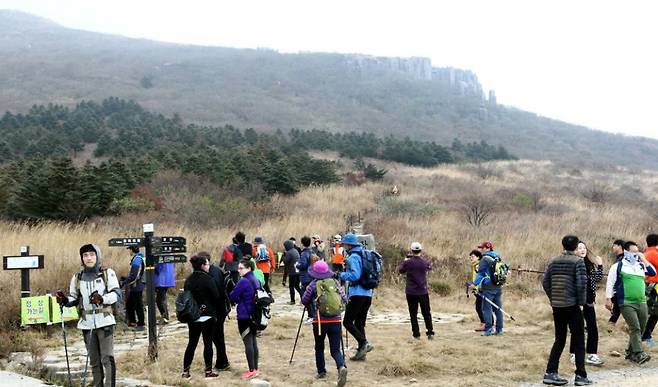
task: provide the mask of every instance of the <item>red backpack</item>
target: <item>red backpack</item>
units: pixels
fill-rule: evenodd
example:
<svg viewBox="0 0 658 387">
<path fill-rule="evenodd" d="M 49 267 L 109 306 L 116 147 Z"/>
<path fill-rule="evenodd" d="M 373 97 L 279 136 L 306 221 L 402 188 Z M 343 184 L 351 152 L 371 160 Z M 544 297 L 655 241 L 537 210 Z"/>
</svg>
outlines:
<svg viewBox="0 0 658 387">
<path fill-rule="evenodd" d="M 223 252 L 223 261 L 226 263 L 232 263 L 234 260 L 234 256 L 233 245 L 230 245 L 226 247 Z"/>
</svg>

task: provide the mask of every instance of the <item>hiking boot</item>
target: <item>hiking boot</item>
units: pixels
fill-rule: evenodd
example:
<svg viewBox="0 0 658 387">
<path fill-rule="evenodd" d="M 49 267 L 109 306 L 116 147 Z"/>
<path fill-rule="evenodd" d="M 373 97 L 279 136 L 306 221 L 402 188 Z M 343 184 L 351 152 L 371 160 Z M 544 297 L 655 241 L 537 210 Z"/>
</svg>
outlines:
<svg viewBox="0 0 658 387">
<path fill-rule="evenodd" d="M 367 344 L 366 344 L 364 345 L 358 349 L 354 356 L 351 357 L 350 360 L 357 361 L 365 360 L 367 352 Z"/>
<path fill-rule="evenodd" d="M 475 332 L 481 332 L 485 330 L 486 324 L 484 323 L 480 323 L 479 326 L 474 329 Z"/>
<path fill-rule="evenodd" d="M 344 387 L 347 381 L 347 368 L 343 366 L 339 368 L 338 373 L 337 387 Z"/>
<path fill-rule="evenodd" d="M 421 336 L 419 335 L 415 336 L 414 334 L 413 338 L 417 340 L 420 340 Z"/>
<path fill-rule="evenodd" d="M 251 371 L 247 370 L 242 373 L 242 380 L 246 380 L 245 381 L 253 378 L 259 375 L 259 374 L 258 370 L 255 370 Z"/>
<path fill-rule="evenodd" d="M 137 323 L 133 322 L 130 322 L 126 325 L 130 328 L 134 328 L 137 327 Z"/>
<path fill-rule="evenodd" d="M 504 331 L 502 329 L 499 331 L 497 330 L 494 334 L 494 335 L 499 336 L 500 336 L 504 335 Z"/>
<path fill-rule="evenodd" d="M 213 369 L 213 371 L 219 373 L 219 372 L 228 371 L 230 368 L 230 363 L 226 363 L 225 365 L 219 366 L 215 366 Z"/>
<path fill-rule="evenodd" d="M 138 325 L 134 327 L 134 330 L 137 331 L 145 331 L 146 329 L 144 325 Z"/>
<path fill-rule="evenodd" d="M 496 333 L 491 329 L 490 330 L 486 330 L 480 335 L 483 336 L 492 336 Z"/>
<path fill-rule="evenodd" d="M 570 362 L 573 364 L 575 364 L 575 354 L 573 353 L 571 354 L 570 355 Z"/>
<path fill-rule="evenodd" d="M 205 373 L 205 378 L 215 378 L 219 376 L 217 373 L 213 372 L 213 370 L 206 370 Z"/>
<path fill-rule="evenodd" d="M 586 364 L 588 364 L 598 366 L 602 365 L 604 362 L 599 358 L 597 354 L 590 354 L 589 356 L 588 354 L 585 360 Z"/>
<path fill-rule="evenodd" d="M 370 352 L 375 349 L 374 345 L 373 345 L 368 342 L 366 342 L 365 347 L 366 348 L 366 352 Z"/>
<path fill-rule="evenodd" d="M 648 339 L 642 340 L 642 343 L 648 346 L 653 346 L 655 345 L 655 341 L 651 338 L 646 338 Z"/>
<path fill-rule="evenodd" d="M 296 302 L 295 301 L 291 301 L 287 304 L 292 305 L 296 305 Z"/>
<path fill-rule="evenodd" d="M 181 378 L 186 379 L 190 379 L 191 377 L 189 370 L 184 370 L 182 373 Z"/>
<path fill-rule="evenodd" d="M 434 333 L 430 333 L 432 334 L 427 334 L 427 339 L 431 341 L 432 340 L 434 339 Z"/>
<path fill-rule="evenodd" d="M 566 379 L 562 378 L 557 374 L 559 373 L 545 373 L 544 375 L 543 382 L 544 384 L 553 385 L 559 386 L 567 384 L 568 382 Z"/>
<path fill-rule="evenodd" d="M 319 379 L 326 379 L 327 375 L 326 370 L 325 372 L 321 372 L 316 375 L 316 378 Z"/>
<path fill-rule="evenodd" d="M 593 384 L 592 380 L 591 380 L 584 376 L 577 375 L 576 374 L 574 383 L 576 386 L 580 386 L 589 385 Z"/>
<path fill-rule="evenodd" d="M 643 364 L 647 362 L 651 359 L 651 356 L 644 352 L 634 354 L 630 355 L 628 359 L 635 363 L 639 365 Z"/>
<path fill-rule="evenodd" d="M 305 325 L 309 325 L 313 323 L 313 318 L 310 318 L 310 317 L 306 319 L 304 323 Z"/>
</svg>

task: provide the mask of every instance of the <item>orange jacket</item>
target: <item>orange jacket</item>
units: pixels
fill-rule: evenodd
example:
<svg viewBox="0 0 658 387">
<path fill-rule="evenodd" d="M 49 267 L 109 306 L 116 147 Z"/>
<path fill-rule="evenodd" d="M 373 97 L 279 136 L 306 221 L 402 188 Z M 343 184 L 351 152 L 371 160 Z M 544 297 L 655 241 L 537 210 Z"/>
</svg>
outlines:
<svg viewBox="0 0 658 387">
<path fill-rule="evenodd" d="M 340 243 L 336 243 L 332 249 L 332 263 L 335 264 L 340 264 L 340 265 L 344 264 L 344 250 L 341 245 Z"/>
<path fill-rule="evenodd" d="M 276 263 L 275 259 L 275 255 L 272 249 L 268 246 L 265 247 L 268 253 L 270 260 L 269 264 L 265 261 L 260 261 L 260 262 L 256 260 L 256 264 L 257 268 L 261 270 L 264 273 L 269 273 L 274 271 Z M 254 243 L 252 247 L 252 256 L 255 257 L 257 256 L 257 249 L 259 244 Z"/>
<path fill-rule="evenodd" d="M 645 250 L 644 255 L 651 265 L 658 271 L 658 247 L 647 247 Z M 657 275 L 645 277 L 645 282 L 648 283 L 652 282 L 654 283 L 658 283 L 658 273 Z"/>
</svg>

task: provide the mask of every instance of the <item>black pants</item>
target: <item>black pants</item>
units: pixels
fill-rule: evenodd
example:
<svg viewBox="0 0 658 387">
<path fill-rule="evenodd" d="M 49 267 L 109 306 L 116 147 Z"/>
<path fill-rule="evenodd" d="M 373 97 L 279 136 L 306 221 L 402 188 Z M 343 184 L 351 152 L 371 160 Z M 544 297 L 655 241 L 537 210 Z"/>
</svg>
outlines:
<svg viewBox="0 0 658 387">
<path fill-rule="evenodd" d="M 484 316 L 482 310 L 482 304 L 483 300 L 482 297 L 476 294 L 475 297 L 476 297 L 475 308 L 479 318 L 480 323 L 484 324 L 485 323 Z"/>
<path fill-rule="evenodd" d="M 264 275 L 264 284 L 263 288 L 267 293 L 271 295 L 271 291 L 269 286 L 270 280 L 270 273 L 263 273 Z"/>
<path fill-rule="evenodd" d="M 259 355 L 256 335 L 257 331 L 253 323 L 249 320 L 238 320 L 238 328 L 245 347 L 245 353 L 248 363 L 249 371 L 254 371 L 252 370 L 258 369 L 258 361 Z"/>
<path fill-rule="evenodd" d="M 132 291 L 131 289 L 129 296 L 126 306 L 126 311 L 128 323 L 135 323 L 139 326 L 144 326 L 144 309 L 142 297 L 142 291 Z"/>
<path fill-rule="evenodd" d="M 358 343 L 358 348 L 360 348 L 367 343 L 367 339 L 365 329 L 367 314 L 371 304 L 372 298 L 367 296 L 353 296 L 349 298 L 344 317 L 343 325 Z"/>
<path fill-rule="evenodd" d="M 214 319 L 212 318 L 203 322 L 196 322 L 188 323 L 188 343 L 185 351 L 183 369 L 188 371 L 193 360 L 195 351 L 200 337 L 202 334 L 204 347 L 203 353 L 205 370 L 212 370 L 213 344 L 213 332 L 215 323 Z"/>
<path fill-rule="evenodd" d="M 418 312 L 418 307 L 420 304 L 421 313 L 425 322 L 426 332 L 428 336 L 434 334 L 431 313 L 429 294 L 421 295 L 411 295 L 407 294 L 406 296 L 410 317 L 412 328 L 412 333 L 414 337 L 420 337 L 419 325 L 417 316 Z"/>
<path fill-rule="evenodd" d="M 587 327 L 586 353 L 590 354 L 594 354 L 598 353 L 598 329 L 596 319 L 596 315 L 594 306 L 584 305 L 582 311 L 586 327 Z M 574 335 L 572 333 L 570 344 L 570 353 L 575 353 Z"/>
<path fill-rule="evenodd" d="M 641 338 L 641 340 L 646 340 L 652 338 L 652 333 L 658 321 L 658 316 L 651 314 L 649 314 L 645 329 Z"/>
<path fill-rule="evenodd" d="M 300 277 L 297 273 L 293 275 L 289 275 L 289 285 L 288 283 L 290 294 L 290 300 L 291 302 L 295 302 L 295 291 L 300 294 L 300 298 L 301 300 L 302 294 L 300 284 Z"/>
<path fill-rule="evenodd" d="M 155 287 L 156 295 L 156 304 L 161 316 L 169 321 L 169 315 L 167 303 L 167 293 L 168 287 Z"/>
<path fill-rule="evenodd" d="M 551 350 L 546 370 L 546 373 L 557 373 L 559 366 L 559 360 L 566 343 L 567 329 L 572 333 L 571 341 L 574 347 L 574 351 L 576 360 L 576 374 L 585 377 L 587 376 L 585 369 L 584 323 L 582 311 L 578 305 L 561 308 L 553 307 L 553 313 L 555 329 L 555 340 Z"/>
<path fill-rule="evenodd" d="M 613 308 L 611 312 L 611 317 L 609 318 L 609 322 L 615 324 L 618 320 L 621 315 L 621 313 L 619 305 L 615 302 L 613 300 Z"/>
<path fill-rule="evenodd" d="M 215 363 L 215 367 L 220 369 L 226 367 L 229 363 L 226 352 L 225 338 L 224 333 L 224 328 L 225 316 L 221 315 L 216 320 L 213 332 L 213 341 L 217 355 L 217 358 Z"/>
</svg>

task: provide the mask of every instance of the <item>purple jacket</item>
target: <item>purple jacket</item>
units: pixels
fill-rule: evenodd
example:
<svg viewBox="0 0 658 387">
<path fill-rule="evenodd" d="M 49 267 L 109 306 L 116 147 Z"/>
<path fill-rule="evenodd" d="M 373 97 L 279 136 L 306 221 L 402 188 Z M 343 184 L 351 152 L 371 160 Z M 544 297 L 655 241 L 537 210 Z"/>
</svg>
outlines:
<svg viewBox="0 0 658 387">
<path fill-rule="evenodd" d="M 405 292 L 409 295 L 423 295 L 428 294 L 427 279 L 427 273 L 432 267 L 431 262 L 420 256 L 407 256 L 407 258 L 400 264 L 399 273 L 404 274 L 406 273 L 406 287 Z"/>
<path fill-rule="evenodd" d="M 237 320 L 249 320 L 251 315 L 255 309 L 254 299 L 256 291 L 260 286 L 260 283 L 253 272 L 248 272 L 238 282 L 230 294 L 230 298 L 233 303 L 237 304 Z"/>
<path fill-rule="evenodd" d="M 161 263 L 163 264 L 156 263 L 155 266 L 154 287 L 175 287 L 175 270 L 174 263 Z"/>
</svg>

